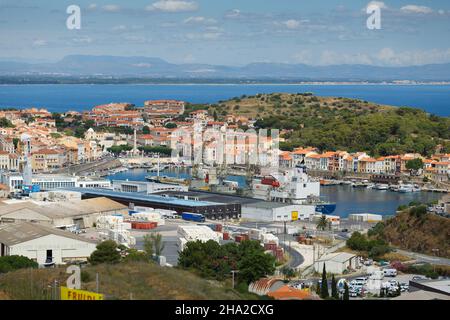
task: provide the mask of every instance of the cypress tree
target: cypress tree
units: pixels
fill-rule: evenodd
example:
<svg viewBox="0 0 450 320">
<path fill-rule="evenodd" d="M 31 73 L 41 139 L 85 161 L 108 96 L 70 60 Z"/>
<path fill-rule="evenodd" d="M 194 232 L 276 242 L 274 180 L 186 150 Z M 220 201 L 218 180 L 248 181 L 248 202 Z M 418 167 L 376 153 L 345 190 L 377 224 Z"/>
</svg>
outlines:
<svg viewBox="0 0 450 320">
<path fill-rule="evenodd" d="M 337 283 L 335 279 L 334 274 L 332 275 L 331 286 L 331 292 L 332 292 L 331 294 L 334 299 L 338 300 L 339 298 L 339 294 L 337 288 Z"/>
<path fill-rule="evenodd" d="M 344 289 L 343 300 L 349 300 L 349 288 L 346 282 L 344 284 Z"/>
<path fill-rule="evenodd" d="M 329 297 L 328 285 L 327 280 L 327 276 L 326 272 L 325 263 L 324 263 L 322 275 L 322 280 L 321 287 L 320 292 L 321 290 L 321 298 L 324 299 L 325 299 Z"/>
</svg>

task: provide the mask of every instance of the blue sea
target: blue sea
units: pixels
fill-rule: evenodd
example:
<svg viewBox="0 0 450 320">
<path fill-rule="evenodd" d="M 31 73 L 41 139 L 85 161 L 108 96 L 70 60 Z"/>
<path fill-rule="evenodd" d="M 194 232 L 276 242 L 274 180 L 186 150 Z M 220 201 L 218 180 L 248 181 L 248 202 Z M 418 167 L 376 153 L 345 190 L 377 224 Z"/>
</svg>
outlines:
<svg viewBox="0 0 450 320">
<path fill-rule="evenodd" d="M 296 93 L 311 92 L 316 95 L 355 98 L 388 105 L 417 107 L 431 113 L 442 116 L 450 116 L 450 85 L 293 85 L 263 84 L 253 85 L 248 84 L 188 85 L 71 85 L 0 85 L 0 108 L 10 107 L 19 108 L 42 107 L 54 112 L 61 112 L 71 110 L 81 111 L 90 109 L 96 105 L 114 102 L 127 102 L 142 106 L 145 100 L 160 99 L 177 99 L 195 103 L 214 103 L 243 95 L 254 95 L 258 93 L 272 93 L 277 92 Z"/>
</svg>

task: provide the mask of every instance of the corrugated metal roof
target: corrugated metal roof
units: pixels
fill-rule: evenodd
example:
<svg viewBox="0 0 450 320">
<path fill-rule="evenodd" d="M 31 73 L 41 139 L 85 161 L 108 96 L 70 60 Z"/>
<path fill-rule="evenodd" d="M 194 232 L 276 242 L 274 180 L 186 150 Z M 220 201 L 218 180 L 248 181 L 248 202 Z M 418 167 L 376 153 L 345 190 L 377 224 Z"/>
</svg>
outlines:
<svg viewBox="0 0 450 320">
<path fill-rule="evenodd" d="M 331 253 L 326 255 L 317 260 L 322 262 L 325 261 L 331 261 L 343 263 L 349 260 L 354 257 L 356 257 L 356 255 L 348 253 L 342 252 L 340 252 L 336 253 Z"/>
<path fill-rule="evenodd" d="M 62 188 L 65 190 L 80 192 L 84 194 L 91 194 L 106 197 L 111 197 L 122 198 L 132 200 L 145 201 L 159 203 L 169 204 L 181 206 L 195 207 L 210 206 L 220 204 L 224 204 L 213 202 L 203 201 L 185 200 L 172 197 L 166 197 L 155 195 L 144 195 L 139 193 L 127 192 L 121 192 L 108 190 L 104 189 L 82 188 Z"/>
<path fill-rule="evenodd" d="M 117 210 L 124 210 L 128 207 L 115 201 L 102 197 L 100 198 L 81 200 L 75 200 L 64 202 L 58 202 L 42 206 L 32 203 L 24 203 L 0 206 L 0 217 L 14 213 L 26 214 L 27 213 L 34 212 L 43 216 L 53 219 L 92 214 Z"/>
<path fill-rule="evenodd" d="M 76 235 L 70 232 L 52 228 L 43 226 L 38 224 L 26 222 L 19 222 L 17 223 L 0 225 L 0 242 L 8 246 L 13 246 L 25 242 L 43 237 L 49 235 L 56 235 L 80 241 L 92 243 L 96 243 L 95 241 L 85 238 Z"/>
</svg>

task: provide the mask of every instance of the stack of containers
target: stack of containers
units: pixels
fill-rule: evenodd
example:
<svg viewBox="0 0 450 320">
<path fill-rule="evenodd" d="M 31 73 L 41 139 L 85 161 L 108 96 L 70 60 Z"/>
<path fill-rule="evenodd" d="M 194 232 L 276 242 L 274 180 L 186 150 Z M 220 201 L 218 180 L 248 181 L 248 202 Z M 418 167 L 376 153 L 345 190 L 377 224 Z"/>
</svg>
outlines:
<svg viewBox="0 0 450 320">
<path fill-rule="evenodd" d="M 271 243 L 276 243 L 277 247 L 279 244 L 279 238 L 274 235 L 270 233 L 264 233 L 261 235 L 261 239 L 263 243 L 263 244 L 273 242 Z"/>
<path fill-rule="evenodd" d="M 210 228 L 206 226 L 186 225 L 180 225 L 178 228 L 179 245 L 184 244 L 190 241 L 199 241 L 206 242 L 210 240 L 214 241 L 219 242 L 221 237 L 221 234 L 214 231 Z M 183 250 L 183 248 L 180 249 Z"/>
</svg>

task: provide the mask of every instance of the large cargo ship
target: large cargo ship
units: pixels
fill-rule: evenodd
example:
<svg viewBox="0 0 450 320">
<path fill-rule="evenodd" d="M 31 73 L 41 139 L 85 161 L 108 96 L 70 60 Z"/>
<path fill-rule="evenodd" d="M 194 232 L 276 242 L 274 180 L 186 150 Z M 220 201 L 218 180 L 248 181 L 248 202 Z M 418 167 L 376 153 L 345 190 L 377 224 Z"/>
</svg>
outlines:
<svg viewBox="0 0 450 320">
<path fill-rule="evenodd" d="M 336 208 L 336 204 L 323 201 L 320 197 L 320 181 L 312 178 L 308 176 L 306 167 L 303 165 L 299 165 L 293 168 L 277 170 L 269 175 L 253 178 L 252 187 L 253 197 L 267 201 L 309 205 L 315 205 L 316 212 L 326 214 L 332 214 Z"/>
</svg>

